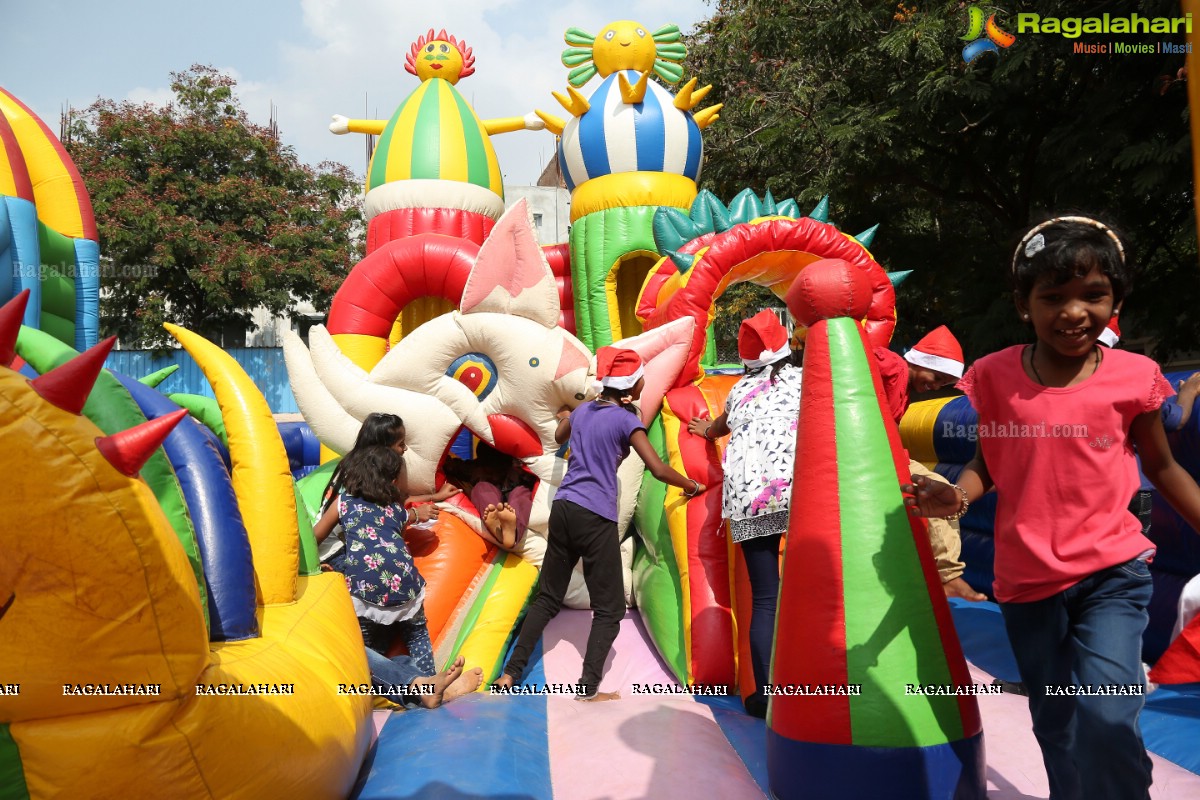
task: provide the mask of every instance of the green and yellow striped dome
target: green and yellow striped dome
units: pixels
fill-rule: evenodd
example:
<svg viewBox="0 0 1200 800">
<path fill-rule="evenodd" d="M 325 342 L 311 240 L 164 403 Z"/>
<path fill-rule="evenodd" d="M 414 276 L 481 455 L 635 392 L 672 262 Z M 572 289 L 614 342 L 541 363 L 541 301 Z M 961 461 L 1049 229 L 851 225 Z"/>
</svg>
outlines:
<svg viewBox="0 0 1200 800">
<path fill-rule="evenodd" d="M 367 191 L 391 182 L 413 179 L 437 179 L 469 183 L 488 189 L 503 198 L 502 178 L 495 152 L 483 125 L 467 102 L 449 82 L 439 77 L 425 81 L 401 104 L 382 132 L 373 155 L 367 178 Z"/>
</svg>

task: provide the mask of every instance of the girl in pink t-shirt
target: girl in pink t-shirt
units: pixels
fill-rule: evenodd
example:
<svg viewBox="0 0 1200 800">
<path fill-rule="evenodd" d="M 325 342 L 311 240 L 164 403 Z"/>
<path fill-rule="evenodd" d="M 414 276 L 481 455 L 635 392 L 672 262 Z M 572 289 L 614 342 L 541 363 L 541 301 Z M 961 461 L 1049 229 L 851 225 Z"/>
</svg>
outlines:
<svg viewBox="0 0 1200 800">
<path fill-rule="evenodd" d="M 919 515 L 957 517 L 993 486 L 998 496 L 995 530 L 995 591 L 1029 700 L 1033 728 L 1042 750 L 1052 798 L 1147 798 L 1152 769 L 1137 726 L 1145 691 L 1140 650 L 1152 586 L 1148 564 L 1155 550 L 1126 506 L 1139 483 L 1133 448 L 1136 444 L 1144 474 L 1193 527 L 1200 527 L 1200 488 L 1172 458 L 1158 408 L 1173 391 L 1153 361 L 1139 355 L 1098 347 L 1097 340 L 1129 291 L 1132 274 L 1124 242 L 1111 227 L 1088 217 L 1058 217 L 1032 227 L 1021 239 L 1011 265 L 1018 314 L 1034 328 L 1034 344 L 1012 347 L 978 360 L 960 383 L 979 415 L 978 452 L 953 486 L 918 477 L 905 490 L 916 495 L 904 501 Z"/>
</svg>

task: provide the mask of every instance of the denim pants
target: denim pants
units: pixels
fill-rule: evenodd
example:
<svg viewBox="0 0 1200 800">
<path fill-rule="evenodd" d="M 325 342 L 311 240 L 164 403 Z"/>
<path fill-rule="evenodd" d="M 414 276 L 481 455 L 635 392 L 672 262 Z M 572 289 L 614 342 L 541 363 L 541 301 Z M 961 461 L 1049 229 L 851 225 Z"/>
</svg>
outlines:
<svg viewBox="0 0 1200 800">
<path fill-rule="evenodd" d="M 416 678 L 425 676 L 409 656 L 398 656 L 390 659 L 368 647 L 366 652 L 372 685 L 378 690 L 387 692 L 387 699 L 407 708 L 414 708 L 420 705 L 419 696 L 404 694 L 403 690 L 409 686 Z"/>
<path fill-rule="evenodd" d="M 749 636 L 752 669 L 756 685 L 756 692 L 744 700 L 747 711 L 756 716 L 765 716 L 768 701 L 764 690 L 770 678 L 770 667 L 775 626 L 779 585 L 779 550 L 781 534 L 771 534 L 744 540 L 741 544 L 752 591 L 752 609 Z"/>
<path fill-rule="evenodd" d="M 1141 657 L 1142 634 L 1148 622 L 1147 606 L 1153 589 L 1147 562 L 1135 559 L 1092 574 L 1062 592 L 1037 602 L 1001 604 L 1007 631 L 1028 694 L 1034 732 L 1042 751 L 1052 800 L 1141 800 L 1149 797 L 1152 764 L 1143 744 L 1138 719 L 1145 702 L 1142 694 L 1120 694 L 1093 696 L 1048 694 L 1047 687 L 1096 687 L 1144 685 Z"/>
</svg>

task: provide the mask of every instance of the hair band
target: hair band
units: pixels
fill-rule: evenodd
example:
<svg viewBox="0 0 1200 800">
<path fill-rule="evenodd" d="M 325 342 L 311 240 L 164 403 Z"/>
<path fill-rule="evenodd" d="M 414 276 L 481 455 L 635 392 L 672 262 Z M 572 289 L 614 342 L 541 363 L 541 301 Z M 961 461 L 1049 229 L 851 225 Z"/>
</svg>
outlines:
<svg viewBox="0 0 1200 800">
<path fill-rule="evenodd" d="M 1125 265 L 1125 254 L 1123 246 L 1119 238 L 1113 230 L 1106 225 L 1089 217 L 1077 216 L 1066 216 L 1053 218 L 1037 225 L 1025 234 L 1014 252 L 1011 268 L 1015 275 L 1018 260 L 1023 252 L 1028 259 L 1044 248 L 1044 237 L 1040 237 L 1040 232 L 1048 227 L 1061 222 L 1074 222 L 1089 225 L 1102 231 L 1112 240 L 1118 251 L 1122 264 Z M 1031 248 L 1034 252 L 1028 252 Z M 1040 242 L 1040 246 L 1035 246 Z"/>
</svg>

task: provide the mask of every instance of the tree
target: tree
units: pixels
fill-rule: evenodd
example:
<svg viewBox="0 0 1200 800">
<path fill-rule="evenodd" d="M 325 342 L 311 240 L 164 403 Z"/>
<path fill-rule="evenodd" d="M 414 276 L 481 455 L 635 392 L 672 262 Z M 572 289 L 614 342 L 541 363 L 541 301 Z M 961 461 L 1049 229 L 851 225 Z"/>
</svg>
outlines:
<svg viewBox="0 0 1200 800">
<path fill-rule="evenodd" d="M 71 124 L 68 148 L 84 179 L 94 204 L 103 258 L 101 324 L 104 334 L 118 334 L 126 346 L 160 347 L 171 341 L 161 323 L 175 322 L 215 340 L 231 327 L 248 327 L 251 309 L 262 305 L 275 315 L 293 315 L 300 300 L 324 307 L 360 256 L 359 183 L 346 166 L 325 162 L 315 169 L 300 163 L 291 147 L 282 146 L 269 129 L 250 123 L 234 92 L 235 80 L 209 67 L 196 65 L 172 76 L 173 102 L 163 107 L 99 99 Z"/>
<path fill-rule="evenodd" d="M 1121 316 L 1127 335 L 1158 337 L 1157 358 L 1195 349 L 1200 337 L 1200 315 L 1196 314 L 1197 253 L 1190 166 L 1191 153 L 1182 55 L 1075 54 L 1074 42 L 1183 41 L 1177 36 L 1020 34 L 1011 47 L 965 64 L 962 55 L 970 2 L 902 0 L 717 0 L 712 17 L 699 25 L 689 42 L 688 72 L 714 84 L 713 101 L 726 103 L 719 122 L 706 132 L 705 186 L 726 199 L 747 186 L 812 207 L 828 193 L 838 226 L 852 234 L 881 223 L 872 253 L 888 270 L 916 270 L 900 291 L 897 342 L 911 345 L 923 330 L 949 322 L 974 357 L 1028 337 L 1013 311 L 1006 270 L 1018 229 L 1050 212 L 1077 210 L 1106 214 L 1125 226 L 1144 271 Z M 1001 27 L 1013 32 L 1018 11 L 1050 16 L 1180 16 L 1179 4 L 1170 0 L 1091 2 L 1086 10 L 1067 0 L 1007 2 L 993 10 Z"/>
</svg>

